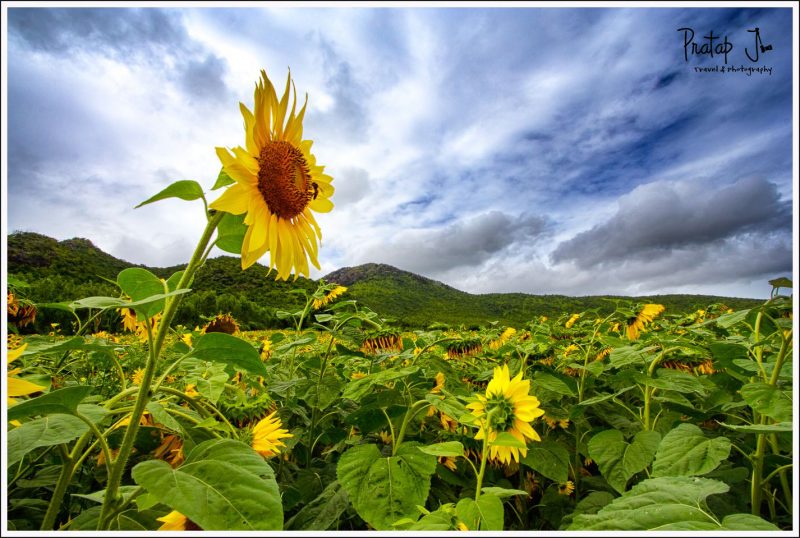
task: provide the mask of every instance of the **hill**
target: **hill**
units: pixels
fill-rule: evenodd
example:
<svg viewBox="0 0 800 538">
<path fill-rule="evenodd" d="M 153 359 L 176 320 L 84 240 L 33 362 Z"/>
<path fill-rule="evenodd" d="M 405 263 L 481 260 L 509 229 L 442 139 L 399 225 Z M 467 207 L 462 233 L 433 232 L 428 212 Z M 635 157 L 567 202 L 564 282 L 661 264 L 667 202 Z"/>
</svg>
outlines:
<svg viewBox="0 0 800 538">
<path fill-rule="evenodd" d="M 476 295 L 465 292 L 431 279 L 387 265 L 370 263 L 354 267 L 345 267 L 328 274 L 322 279 L 349 287 L 346 298 L 354 299 L 402 327 L 426 327 L 435 322 L 476 327 L 493 321 L 520 327 L 541 315 L 554 316 L 597 308 L 604 313 L 613 309 L 612 299 L 662 303 L 670 313 L 690 312 L 714 303 L 723 303 L 733 308 L 742 308 L 761 304 L 760 300 L 694 295 L 668 295 L 644 297 L 613 297 L 601 296 L 579 297 L 514 293 Z M 107 280 L 114 281 L 119 271 L 136 265 L 107 254 L 85 239 L 77 238 L 61 241 L 36 233 L 19 232 L 8 235 L 8 275 L 30 284 L 21 293 L 36 302 L 60 302 L 95 295 L 118 295 L 118 289 Z M 221 256 L 208 260 L 196 276 L 192 292 L 182 303 L 175 321 L 188 326 L 202 324 L 205 317 L 229 311 L 245 329 L 286 327 L 288 322 L 275 316 L 277 310 L 298 311 L 305 303 L 304 295 L 288 292 L 299 289 L 313 291 L 319 282 L 301 277 L 294 282 L 275 281 L 264 265 L 258 264 L 243 272 L 238 257 Z M 57 322 L 68 328 L 70 316 L 63 312 L 49 310 L 42 312 L 31 330 L 49 332 L 49 323 Z M 177 265 L 169 268 L 144 267 L 165 279 L 184 266 Z M 115 330 L 118 319 L 108 319 L 103 328 Z"/>
<path fill-rule="evenodd" d="M 470 294 L 434 280 L 384 264 L 370 264 L 342 268 L 322 277 L 327 281 L 349 286 L 348 296 L 382 314 L 410 326 L 427 326 L 433 321 L 454 325 L 478 326 L 494 320 L 507 325 L 521 326 L 543 314 L 550 317 L 593 309 L 609 314 L 614 308 L 614 299 L 640 303 L 661 303 L 671 313 L 688 313 L 715 303 L 723 303 L 735 309 L 754 306 L 764 302 L 759 300 L 702 295 L 663 295 L 632 297 L 614 296 L 592 296 L 576 297 L 561 295 L 536 295 L 517 293 Z"/>
</svg>

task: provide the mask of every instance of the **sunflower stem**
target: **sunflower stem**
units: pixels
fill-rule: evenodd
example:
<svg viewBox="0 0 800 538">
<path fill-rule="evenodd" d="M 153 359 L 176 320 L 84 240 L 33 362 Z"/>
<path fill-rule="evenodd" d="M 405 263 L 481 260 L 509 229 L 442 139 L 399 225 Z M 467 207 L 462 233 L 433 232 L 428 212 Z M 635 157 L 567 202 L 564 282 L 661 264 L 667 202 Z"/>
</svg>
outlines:
<svg viewBox="0 0 800 538">
<path fill-rule="evenodd" d="M 183 296 L 179 295 L 166 299 L 164 313 L 154 340 L 149 320 L 145 320 L 148 331 L 149 352 L 144 374 L 131 417 L 120 447 L 119 453 L 111 468 L 98 523 L 98 530 L 108 530 L 111 516 L 121 502 L 119 491 L 123 474 L 135 442 L 140 420 L 151 397 L 151 387 L 155 373 L 158 359 L 167 333 Z M 211 216 L 192 256 L 175 289 L 183 289 L 191 285 L 196 272 L 202 264 L 205 251 L 218 225 L 225 213 L 220 211 Z"/>
<path fill-rule="evenodd" d="M 426 400 L 419 400 L 409 408 L 405 416 L 397 437 L 396 441 L 393 445 L 392 456 L 396 455 L 397 450 L 402 442 L 408 425 L 413 418 L 421 410 L 430 405 L 430 403 Z"/>
</svg>

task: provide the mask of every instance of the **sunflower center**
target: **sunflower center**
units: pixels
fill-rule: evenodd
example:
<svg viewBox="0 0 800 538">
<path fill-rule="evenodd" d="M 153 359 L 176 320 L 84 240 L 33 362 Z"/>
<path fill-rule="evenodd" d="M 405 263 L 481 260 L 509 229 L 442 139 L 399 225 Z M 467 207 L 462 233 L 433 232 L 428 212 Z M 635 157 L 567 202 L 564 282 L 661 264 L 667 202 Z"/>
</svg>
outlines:
<svg viewBox="0 0 800 538">
<path fill-rule="evenodd" d="M 272 141 L 265 144 L 259 156 L 258 189 L 271 212 L 284 219 L 290 219 L 300 214 L 308 205 L 312 197 L 312 183 L 309 167 L 301 151 L 286 141 Z"/>
</svg>

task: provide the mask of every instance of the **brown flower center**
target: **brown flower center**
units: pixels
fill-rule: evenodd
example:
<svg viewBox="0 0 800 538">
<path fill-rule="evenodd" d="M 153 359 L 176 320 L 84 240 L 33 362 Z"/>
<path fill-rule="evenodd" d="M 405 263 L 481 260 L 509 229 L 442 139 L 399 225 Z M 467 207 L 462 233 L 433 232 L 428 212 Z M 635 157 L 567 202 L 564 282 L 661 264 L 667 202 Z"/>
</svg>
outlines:
<svg viewBox="0 0 800 538">
<path fill-rule="evenodd" d="M 284 219 L 290 219 L 297 216 L 307 207 L 312 197 L 313 186 L 308 165 L 301 151 L 286 141 L 272 141 L 265 144 L 259 156 L 258 189 L 271 212 Z"/>
</svg>

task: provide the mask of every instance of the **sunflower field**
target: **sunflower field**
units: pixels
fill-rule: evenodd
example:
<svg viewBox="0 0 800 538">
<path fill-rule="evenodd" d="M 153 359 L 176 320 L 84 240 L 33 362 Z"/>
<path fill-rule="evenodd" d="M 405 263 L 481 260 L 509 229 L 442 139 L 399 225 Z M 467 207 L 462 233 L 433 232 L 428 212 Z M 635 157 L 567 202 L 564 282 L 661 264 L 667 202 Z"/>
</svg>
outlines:
<svg viewBox="0 0 800 538">
<path fill-rule="evenodd" d="M 244 332 L 228 313 L 190 327 L 173 323 L 176 311 L 213 246 L 241 255 L 243 271 L 265 255 L 279 279 L 317 269 L 321 232 L 312 213 L 331 211 L 332 179 L 316 161 L 301 130 L 305 107 L 289 106 L 291 77 L 280 99 L 264 71 L 255 89 L 253 113 L 242 103 L 246 146 L 216 150 L 223 167 L 212 190 L 225 189 L 211 204 L 197 181 L 177 181 L 142 204 L 173 198 L 202 202 L 208 223 L 186 268 L 163 280 L 140 266 L 121 270 L 116 279 L 117 294 L 39 305 L 8 294 L 6 476 L 7 530 L 128 531 L 172 530 L 585 531 L 770 531 L 793 529 L 793 309 L 790 280 L 774 279 L 771 297 L 758 307 L 735 311 L 719 303 L 687 315 L 668 312 L 662 305 L 618 301 L 610 314 L 592 310 L 532 319 L 525 326 L 402 331 L 348 296 L 346 287 L 320 281 L 316 291 L 296 290 L 305 300 L 303 309 L 278 313 L 294 329 Z M 17 335 L 13 329 L 31 321 L 38 308 L 58 309 L 71 315 L 74 335 Z M 91 331 L 102 318 L 121 319 L 117 333 Z"/>
</svg>

